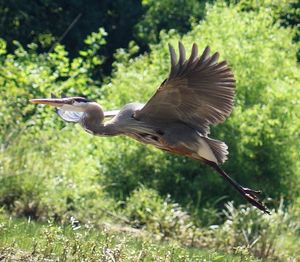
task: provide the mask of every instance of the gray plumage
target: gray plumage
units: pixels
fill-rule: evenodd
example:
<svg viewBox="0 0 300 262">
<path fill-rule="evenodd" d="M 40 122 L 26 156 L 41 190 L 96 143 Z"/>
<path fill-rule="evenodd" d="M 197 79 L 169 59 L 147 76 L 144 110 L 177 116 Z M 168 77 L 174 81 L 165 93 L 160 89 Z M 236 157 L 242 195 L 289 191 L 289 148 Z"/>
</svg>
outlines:
<svg viewBox="0 0 300 262">
<path fill-rule="evenodd" d="M 197 56 L 197 44 L 193 45 L 191 57 L 184 61 L 185 53 L 183 45 L 179 43 L 180 57 L 178 63 L 176 63 L 176 53 L 170 44 L 171 64 L 171 71 L 169 76 L 163 83 L 152 98 L 147 103 L 143 109 L 135 113 L 136 118 L 142 120 L 156 122 L 176 122 L 180 121 L 197 130 L 203 135 L 209 134 L 209 124 L 215 124 L 222 123 L 232 110 L 234 93 L 235 82 L 233 74 L 226 62 L 217 63 L 219 53 L 215 53 L 213 56 L 209 56 L 209 47 L 206 48 L 200 57 Z"/>
<path fill-rule="evenodd" d="M 223 122 L 230 114 L 232 110 L 235 86 L 235 81 L 233 73 L 225 61 L 218 62 L 219 53 L 210 54 L 210 50 L 208 46 L 199 57 L 197 44 L 193 44 L 190 56 L 187 60 L 184 45 L 179 41 L 179 58 L 178 60 L 173 46 L 169 45 L 171 64 L 169 76 L 162 83 L 155 93 L 146 104 L 132 103 L 126 105 L 119 110 L 104 112 L 99 104 L 80 97 L 69 97 L 45 99 L 34 99 L 30 102 L 55 106 L 58 114 L 63 120 L 70 122 L 78 122 L 87 132 L 101 136 L 126 135 L 141 142 L 153 145 L 162 150 L 200 160 L 213 168 L 230 183 L 246 200 L 268 214 L 267 208 L 257 198 L 258 191 L 243 187 L 227 175 L 219 166 L 227 159 L 228 151 L 225 143 L 208 137 L 210 125 L 215 125 Z M 110 120 L 104 121 L 105 117 Z"/>
</svg>

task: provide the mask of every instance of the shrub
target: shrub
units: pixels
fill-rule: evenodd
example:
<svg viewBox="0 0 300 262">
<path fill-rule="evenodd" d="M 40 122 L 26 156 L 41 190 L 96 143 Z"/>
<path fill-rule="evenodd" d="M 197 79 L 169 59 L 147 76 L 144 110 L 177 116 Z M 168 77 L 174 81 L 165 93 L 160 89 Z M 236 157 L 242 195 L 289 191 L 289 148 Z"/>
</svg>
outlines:
<svg viewBox="0 0 300 262">
<path fill-rule="evenodd" d="M 98 95 L 95 87 L 98 82 L 92 79 L 93 69 L 103 62 L 103 58 L 95 55 L 98 49 L 105 44 L 105 33 L 103 29 L 99 29 L 99 31 L 88 36 L 86 40 L 87 47 L 82 51 L 80 56 L 71 60 L 62 45 L 56 45 L 54 51 L 48 54 L 37 54 L 36 45 L 29 45 L 27 49 L 15 42 L 17 48 L 13 54 L 7 53 L 5 40 L 0 40 L 0 94 L 2 98 L 0 102 L 0 205 L 16 216 L 23 216 L 45 220 L 52 217 L 62 221 L 73 215 L 82 220 L 86 221 L 95 217 L 99 218 L 105 214 L 97 207 L 102 206 L 103 210 L 108 207 L 114 208 L 114 204 L 106 197 L 101 185 L 97 184 L 98 161 L 89 154 L 93 147 L 90 143 L 90 137 L 85 135 L 78 137 L 79 128 L 71 126 L 61 130 L 65 125 L 56 115 L 51 108 L 35 107 L 27 101 L 32 97 L 49 97 L 51 92 L 58 94 L 65 93 L 72 95 L 77 95 L 81 93 L 90 94 L 90 89 L 94 88 L 92 97 Z"/>
<path fill-rule="evenodd" d="M 209 240 L 211 243 L 209 245 L 219 250 L 221 249 L 230 251 L 231 252 L 236 252 L 241 249 L 247 250 L 248 252 L 256 257 L 265 258 L 275 258 L 284 261 L 289 258 L 296 258 L 300 255 L 296 239 L 299 239 L 299 228 L 300 230 L 299 216 L 291 210 L 286 210 L 283 205 L 283 201 L 277 210 L 272 210 L 272 215 L 264 215 L 256 209 L 252 207 L 245 207 L 235 208 L 231 202 L 228 202 L 223 212 L 226 218 L 225 223 L 218 226 L 213 226 Z"/>
<path fill-rule="evenodd" d="M 205 1 L 200 2 L 195 0 L 183 1 L 174 1 L 166 0 L 158 1 L 148 0 L 146 1 L 142 1 L 142 3 L 145 13 L 141 20 L 135 25 L 135 33 L 138 40 L 142 42 L 142 44 L 157 43 L 159 40 L 159 33 L 162 29 L 165 30 L 175 29 L 182 34 L 188 32 L 191 28 L 191 20 L 202 19 L 205 13 L 204 10 Z"/>
<path fill-rule="evenodd" d="M 70 132 L 54 134 L 43 130 L 38 134 L 29 128 L 26 134 L 21 135 L 14 141 L 10 141 L 9 147 L 2 153 L 0 153 L 1 162 L 0 191 L 0 204 L 13 214 L 17 216 L 23 216 L 30 217 L 34 219 L 46 220 L 53 218 L 59 221 L 63 222 L 71 216 L 86 222 L 91 221 L 96 223 L 98 219 L 107 215 L 102 211 L 108 209 L 113 211 L 116 205 L 107 195 L 104 191 L 103 187 L 97 183 L 98 175 L 98 162 L 96 158 L 90 155 L 88 150 L 82 150 L 82 147 L 88 147 L 90 137 L 82 136 Z M 65 149 L 67 144 L 70 150 Z"/>
<path fill-rule="evenodd" d="M 190 217 L 177 203 L 173 203 L 170 199 L 170 196 L 164 199 L 153 189 L 148 189 L 142 186 L 134 191 L 126 201 L 125 213 L 130 220 L 132 225 L 139 228 L 143 227 L 161 238 L 170 238 L 184 240 L 192 238 L 193 231 L 195 227 Z"/>
</svg>

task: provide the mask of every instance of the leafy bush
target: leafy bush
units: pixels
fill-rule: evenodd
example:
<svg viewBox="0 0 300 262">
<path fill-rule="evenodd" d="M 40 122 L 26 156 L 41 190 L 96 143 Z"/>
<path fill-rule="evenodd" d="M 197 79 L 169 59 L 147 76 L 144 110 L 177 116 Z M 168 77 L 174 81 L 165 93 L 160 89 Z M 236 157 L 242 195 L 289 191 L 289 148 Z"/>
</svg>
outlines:
<svg viewBox="0 0 300 262">
<path fill-rule="evenodd" d="M 203 18 L 205 12 L 204 11 L 205 1 L 190 0 L 188 1 L 180 1 L 164 0 L 160 1 L 150 0 L 143 0 L 142 3 L 144 11 L 145 12 L 142 18 L 135 26 L 135 34 L 137 35 L 137 39 L 143 44 L 156 43 L 159 41 L 159 34 L 161 30 L 167 30 L 174 29 L 182 34 L 188 32 L 191 28 L 191 24 L 192 20 L 197 20 Z"/>
<path fill-rule="evenodd" d="M 209 240 L 210 241 L 209 245 L 219 250 L 221 249 L 235 252 L 240 249 L 246 250 L 256 257 L 265 258 L 275 258 L 284 261 L 289 258 L 295 258 L 300 256 L 297 240 L 299 236 L 300 229 L 299 216 L 288 210 L 284 209 L 282 202 L 278 210 L 273 210 L 271 216 L 264 215 L 256 209 L 252 207 L 250 208 L 243 207 L 235 208 L 231 202 L 228 202 L 223 212 L 226 218 L 225 223 L 218 226 L 212 226 L 212 231 Z"/>
<path fill-rule="evenodd" d="M 97 51 L 105 42 L 103 29 L 99 29 L 99 31 L 88 36 L 86 40 L 87 47 L 81 51 L 81 56 L 70 60 L 63 46 L 57 45 L 52 53 L 37 55 L 36 46 L 32 44 L 27 51 L 17 42 L 18 47 L 13 54 L 7 54 L 4 40 L 1 40 L 0 50 L 0 61 L 2 69 L 0 75 L 0 94 L 2 98 L 0 102 L 1 109 L 0 126 L 0 204 L 13 214 L 17 216 L 24 216 L 39 219 L 45 219 L 54 218 L 62 222 L 72 215 L 83 221 L 101 217 L 105 215 L 102 210 L 108 208 L 113 209 L 115 205 L 106 195 L 102 186 L 97 183 L 98 167 L 98 160 L 90 155 L 94 145 L 89 145 L 91 137 L 84 135 L 78 136 L 77 133 L 83 131 L 73 126 L 66 126 L 54 113 L 50 108 L 35 107 L 28 102 L 29 98 L 38 97 L 48 97 L 51 92 L 58 94 L 65 93 L 70 95 L 89 94 L 93 88 L 92 97 L 97 95 L 96 81 L 92 80 L 93 69 L 103 62 L 103 58 L 95 55 Z"/>
<path fill-rule="evenodd" d="M 148 231 L 153 233 L 160 238 L 170 238 L 184 240 L 189 240 L 192 236 L 195 227 L 189 215 L 176 203 L 172 203 L 169 196 L 165 199 L 161 198 L 157 192 L 152 189 L 148 189 L 144 187 L 140 187 L 139 189 L 135 190 L 127 200 L 126 202 L 125 213 L 130 220 L 132 225 L 139 228 L 144 226 Z"/>
<path fill-rule="evenodd" d="M 1 96 L 0 107 L 4 109 L 0 113 L 0 143 L 5 146 L 17 135 L 31 125 L 39 126 L 47 126 L 54 127 L 58 126 L 51 117 L 53 117 L 52 110 L 42 108 L 38 108 L 27 102 L 29 98 L 38 97 L 47 97 L 52 92 L 57 94 L 64 93 L 69 95 L 88 94 L 93 93 L 89 96 L 94 97 L 98 95 L 96 85 L 100 83 L 92 79 L 93 72 L 94 68 L 103 62 L 103 57 L 95 55 L 98 49 L 105 44 L 105 37 L 106 33 L 102 28 L 96 33 L 92 33 L 86 40 L 87 47 L 81 51 L 81 56 L 70 60 L 67 53 L 62 45 L 56 45 L 54 51 L 48 54 L 37 54 L 37 46 L 34 44 L 29 45 L 27 50 L 16 41 L 14 42 L 17 48 L 13 54 L 7 53 L 5 40 L 0 39 L 0 64 L 1 68 L 0 79 L 0 94 Z M 34 120 L 30 118 L 34 115 Z M 92 88 L 93 92 L 89 92 Z"/>
<path fill-rule="evenodd" d="M 232 202 L 228 202 L 225 209 L 219 215 L 224 221 L 214 224 L 197 227 L 191 217 L 177 204 L 171 201 L 168 197 L 164 200 L 154 189 L 148 189 L 143 186 L 133 192 L 126 202 L 124 211 L 126 216 L 131 222 L 132 225 L 139 228 L 144 228 L 159 238 L 169 238 L 176 239 L 185 245 L 201 248 L 208 248 L 219 251 L 221 250 L 228 253 L 236 254 L 247 257 L 251 257 L 275 259 L 281 261 L 298 257 L 300 254 L 298 248 L 297 240 L 300 232 L 299 214 L 291 206 L 289 209 L 285 208 L 282 201 L 278 209 L 273 209 L 270 215 L 265 215 L 255 208 L 242 206 L 235 208 Z"/>
<path fill-rule="evenodd" d="M 102 211 L 107 209 L 114 210 L 116 204 L 108 197 L 102 186 L 97 183 L 98 166 L 97 159 L 89 155 L 89 150 L 82 150 L 82 146 L 88 147 L 90 137 L 82 136 L 78 137 L 76 133 L 69 132 L 57 134 L 47 132 L 46 130 L 42 130 L 37 137 L 35 130 L 28 128 L 26 135 L 21 135 L 6 148 L 5 152 L 0 153 L 1 161 L 0 194 L 0 204 L 13 214 L 17 216 L 23 216 L 30 217 L 34 219 L 47 220 L 52 217 L 58 221 L 63 222 L 71 216 L 86 222 L 92 220 L 96 223 L 98 219 L 107 215 Z M 67 145 L 73 150 L 65 150 Z"/>
</svg>

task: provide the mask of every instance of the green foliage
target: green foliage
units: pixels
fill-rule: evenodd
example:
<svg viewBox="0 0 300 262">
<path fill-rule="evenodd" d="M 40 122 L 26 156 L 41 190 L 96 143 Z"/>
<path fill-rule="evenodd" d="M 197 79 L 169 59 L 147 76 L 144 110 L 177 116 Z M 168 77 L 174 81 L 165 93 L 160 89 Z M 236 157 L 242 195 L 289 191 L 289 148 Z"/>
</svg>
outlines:
<svg viewBox="0 0 300 262">
<path fill-rule="evenodd" d="M 38 219 L 47 219 L 52 217 L 62 222 L 72 214 L 83 220 L 88 220 L 95 216 L 102 217 L 103 213 L 99 207 L 103 209 L 109 205 L 113 210 L 114 204 L 106 197 L 101 185 L 97 184 L 98 163 L 95 158 L 90 158 L 88 144 L 91 137 L 85 136 L 78 138 L 75 130 L 64 132 L 60 131 L 62 124 L 58 124 L 57 118 L 51 109 L 41 108 L 36 108 L 27 101 L 31 97 L 48 97 L 51 91 L 56 94 L 65 93 L 72 95 L 80 93 L 90 93 L 90 88 L 94 89 L 92 97 L 97 95 L 96 82 L 91 79 L 95 67 L 103 62 L 103 58 L 94 55 L 105 43 L 105 32 L 101 29 L 87 38 L 87 46 L 81 56 L 70 60 L 63 46 L 57 45 L 52 53 L 45 55 L 38 55 L 34 45 L 27 51 L 17 42 L 18 47 L 13 54 L 8 54 L 1 57 L 0 94 L 3 99 L 0 101 L 1 110 L 0 124 L 1 128 L 0 135 L 0 169 L 1 175 L 0 204 L 13 214 L 17 216 L 25 216 Z M 5 42 L 1 39 L 1 53 L 6 54 Z M 75 150 L 66 151 L 66 145 Z M 85 150 L 81 150 L 85 144 Z"/>
<path fill-rule="evenodd" d="M 68 137 L 61 134 L 47 134 L 46 130 L 41 131 L 37 138 L 37 132 L 33 129 L 28 128 L 26 135 L 20 135 L 0 155 L 2 160 L 1 165 L 1 170 L 0 205 L 5 207 L 7 211 L 16 216 L 23 216 L 30 217 L 34 219 L 46 220 L 52 218 L 58 221 L 63 222 L 71 216 L 75 216 L 82 221 L 88 222 L 92 219 L 106 216 L 103 210 L 108 209 L 113 210 L 116 205 L 107 195 L 102 186 L 97 183 L 98 165 L 96 159 L 90 156 L 90 152 L 93 148 L 82 150 L 82 144 L 87 145 L 90 139 L 83 136 L 79 137 L 74 133 L 69 132 Z M 66 150 L 66 144 L 73 150 Z"/>
<path fill-rule="evenodd" d="M 111 45 L 110 38 L 103 29 L 89 35 L 77 57 L 71 58 L 63 45 L 56 44 L 52 52 L 39 54 L 40 45 L 33 43 L 25 47 L 17 41 L 13 41 L 14 53 L 6 40 L 0 40 L 0 207 L 13 216 L 23 216 L 43 221 L 50 219 L 67 225 L 71 217 L 83 225 L 97 224 L 115 218 L 136 227 L 145 228 L 158 238 L 176 239 L 183 244 L 222 250 L 226 252 L 238 253 L 243 261 L 249 258 L 249 254 L 272 259 L 285 259 L 299 255 L 294 243 L 299 236 L 299 199 L 300 180 L 299 141 L 300 116 L 299 69 L 296 60 L 297 45 L 292 42 L 294 35 L 293 29 L 283 27 L 278 18 L 286 6 L 278 5 L 278 9 L 267 4 L 253 8 L 232 5 L 228 7 L 219 1 L 216 5 L 207 7 L 204 21 L 198 23 L 191 18 L 197 15 L 191 11 L 192 5 L 199 6 L 198 2 L 191 1 L 180 17 L 179 12 L 183 2 L 179 1 L 174 10 L 164 7 L 170 2 L 144 1 L 148 13 L 140 24 L 150 33 L 139 37 L 156 42 L 164 16 L 160 17 L 160 13 L 175 19 L 162 27 L 175 29 L 160 33 L 161 42 L 150 44 L 150 53 L 132 58 L 142 51 L 134 42 L 130 42 L 128 50 L 121 49 L 116 53 L 112 76 L 96 81 L 95 77 L 108 59 L 104 50 Z M 270 199 L 268 205 L 277 207 L 282 196 L 289 207 L 287 211 L 280 209 L 267 218 L 251 208 L 235 208 L 228 204 L 224 215 L 220 215 L 220 209 L 229 198 L 238 203 L 243 201 L 237 193 L 218 176 L 200 163 L 180 156 L 171 155 L 124 137 L 108 138 L 98 138 L 88 135 L 79 126 L 63 123 L 49 107 L 34 106 L 27 101 L 35 97 L 48 97 L 50 93 L 72 95 L 85 95 L 101 104 L 106 109 L 118 108 L 131 101 L 146 102 L 169 73 L 169 56 L 166 43 L 177 44 L 178 39 L 182 39 L 189 52 L 193 42 L 198 43 L 201 51 L 208 43 L 213 51 L 219 51 L 222 59 L 226 59 L 232 68 L 237 81 L 237 92 L 233 114 L 224 124 L 212 129 L 212 137 L 224 140 L 229 145 L 230 157 L 223 168 L 241 183 L 262 190 Z M 83 256 L 98 258 L 104 255 L 102 247 L 106 247 L 124 258 L 138 257 L 140 251 L 131 251 L 128 242 L 109 245 L 105 240 L 95 253 L 87 253 L 94 248 L 96 241 L 89 241 L 89 236 L 70 233 L 71 237 L 65 236 L 62 228 L 51 225 L 45 232 L 38 253 L 51 258 L 55 252 L 73 259 Z M 165 258 L 172 248 L 161 249 L 151 242 L 145 251 L 150 259 L 159 253 Z M 178 251 L 173 258 L 189 258 L 184 251 Z M 223 259 L 222 255 L 217 254 L 205 259 L 215 260 Z M 45 30 L 40 38 L 47 39 L 49 33 Z M 191 31 L 180 37 L 188 28 L 192 20 Z M 190 22 L 178 23 L 183 16 Z M 130 255 L 121 252 L 128 247 Z"/>
<path fill-rule="evenodd" d="M 140 1 L 127 1 L 121 0 L 113 1 L 105 0 L 99 1 L 95 0 L 91 0 L 87 3 L 79 0 L 74 1 L 42 0 L 38 2 L 31 1 L 30 3 L 18 0 L 6 1 L 0 0 L 0 14 L 1 20 L 0 27 L 1 37 L 7 40 L 11 51 L 15 48 L 11 44 L 13 40 L 19 40 L 24 46 L 33 42 L 39 46 L 39 51 L 45 52 L 66 33 L 68 33 L 61 39 L 67 50 L 74 56 L 83 48 L 83 40 L 91 33 L 96 31 L 99 27 L 103 27 L 109 34 L 109 48 L 104 49 L 105 57 L 111 57 L 117 47 L 125 47 L 132 38 L 132 31 L 139 18 L 142 14 L 142 7 Z"/>
<path fill-rule="evenodd" d="M 12 44 L 14 40 L 19 40 L 24 47 L 33 42 L 38 46 L 38 52 L 48 52 L 58 40 L 65 46 L 71 57 L 75 57 L 83 47 L 83 41 L 91 32 L 95 32 L 99 27 L 103 27 L 108 33 L 108 44 L 101 51 L 101 55 L 106 58 L 105 63 L 101 66 L 102 70 L 98 72 L 97 77 L 110 74 L 115 51 L 119 48 L 125 48 L 133 40 L 139 44 L 141 52 L 148 50 L 149 43 L 158 42 L 160 31 L 174 29 L 182 35 L 191 29 L 191 22 L 202 20 L 205 16 L 205 4 L 224 1 L 204 0 L 179 0 L 175 1 L 165 0 L 156 1 L 150 0 L 140 0 L 130 1 L 118 0 L 114 1 L 104 0 L 90 0 L 88 4 L 83 0 L 55 1 L 42 0 L 28 3 L 20 0 L 12 0 L 8 1 L 0 0 L 0 27 L 1 37 L 7 41 L 9 50 L 13 51 L 16 47 Z M 298 30 L 294 40 L 299 42 L 299 5 L 296 0 L 257 1 L 247 0 L 227 0 L 225 1 L 237 6 L 244 11 L 256 10 L 266 6 L 268 11 L 285 26 L 293 26 Z"/>
<path fill-rule="evenodd" d="M 125 214 L 133 226 L 140 228 L 144 228 L 158 238 L 167 238 L 176 239 L 185 245 L 189 245 L 200 248 L 204 247 L 239 255 L 247 257 L 252 256 L 262 258 L 276 259 L 282 261 L 298 257 L 300 255 L 296 239 L 299 238 L 300 229 L 299 214 L 294 208 L 285 209 L 282 200 L 278 209 L 273 209 L 270 215 L 266 215 L 254 207 L 239 206 L 238 209 L 234 207 L 232 202 L 227 203 L 225 209 L 217 215 L 222 218 L 223 222 L 219 222 L 208 227 L 204 226 L 197 227 L 192 219 L 178 204 L 174 203 L 167 197 L 165 200 L 159 196 L 157 192 L 149 188 L 141 187 L 134 191 L 126 201 Z"/>
<path fill-rule="evenodd" d="M 92 79 L 93 71 L 104 58 L 93 56 L 105 43 L 105 32 L 101 30 L 87 38 L 87 46 L 76 59 L 69 59 L 63 46 L 57 45 L 50 55 L 38 55 L 33 44 L 27 51 L 19 44 L 14 54 L 6 54 L 5 41 L 1 41 L 1 63 L 2 69 L 0 77 L 1 106 L 7 110 L 2 112 L 0 120 L 1 130 L 2 157 L 1 166 L 2 173 L 15 175 L 21 172 L 36 175 L 37 171 L 32 168 L 24 168 L 19 158 L 43 162 L 45 156 L 39 152 L 55 152 L 55 158 L 49 158 L 49 166 L 54 166 L 52 174 L 61 173 L 61 166 L 52 163 L 61 159 L 69 163 L 79 163 L 83 166 L 91 165 L 96 169 L 92 173 L 101 187 L 114 198 L 124 200 L 141 183 L 150 188 L 154 188 L 163 195 L 171 194 L 172 198 L 193 210 L 209 200 L 214 201 L 224 194 L 241 201 L 232 189 L 207 168 L 194 161 L 177 156 L 172 156 L 125 138 L 93 139 L 71 125 L 59 132 L 60 128 L 64 126 L 49 108 L 35 107 L 27 103 L 29 97 L 48 96 L 50 92 L 72 95 L 84 93 L 92 99 L 100 95 L 104 108 L 117 108 L 131 101 L 144 101 L 148 99 L 162 80 L 166 77 L 169 69 L 168 60 L 167 42 L 177 43 L 178 35 L 172 31 L 167 34 L 162 34 L 162 42 L 152 46 L 151 54 L 132 59 L 125 55 L 119 56 L 120 62 L 115 63 L 115 68 L 111 82 L 100 90 Z M 200 49 L 207 43 L 213 43 L 212 49 L 220 51 L 221 55 L 230 62 L 237 79 L 237 91 L 236 104 L 233 115 L 224 124 L 213 129 L 213 136 L 225 140 L 229 145 L 231 156 L 225 168 L 240 181 L 249 186 L 257 187 L 268 185 L 263 191 L 276 200 L 283 194 L 288 201 L 292 201 L 298 190 L 299 172 L 297 131 L 299 127 L 298 93 L 294 92 L 299 86 L 294 46 L 291 42 L 291 32 L 273 23 L 272 17 L 262 10 L 258 13 L 241 13 L 232 7 L 216 6 L 208 8 L 207 19 L 184 37 L 183 41 L 187 47 L 201 38 Z M 74 156 L 74 140 L 81 141 L 80 148 L 85 150 Z M 6 195 L 9 191 L 6 186 L 2 198 L 7 199 Z M 74 176 L 81 176 L 80 172 L 74 169 Z M 54 142 L 49 145 L 43 143 L 50 139 Z M 40 198 L 42 193 L 36 193 L 35 199 Z M 12 188 L 18 182 L 9 182 Z M 233 21 L 237 25 L 231 29 Z M 32 192 L 27 189 L 20 192 Z M 15 188 L 22 188 L 20 179 L 20 185 Z"/>
<path fill-rule="evenodd" d="M 300 60 L 300 48 L 299 44 L 300 36 L 300 6 L 299 1 L 295 0 L 266 0 L 262 1 L 246 0 L 229 0 L 228 2 L 232 4 L 236 4 L 238 9 L 238 10 L 247 12 L 251 11 L 258 12 L 262 9 L 271 14 L 272 18 L 283 26 L 292 28 L 294 32 L 294 36 L 293 39 L 296 44 L 297 42 L 297 46 L 298 52 L 297 50 L 298 63 Z"/>
<path fill-rule="evenodd" d="M 194 228 L 194 241 L 188 241 L 180 235 L 175 238 L 179 241 L 170 240 L 157 242 L 154 235 L 141 230 L 129 228 L 124 225 L 120 225 L 115 222 L 102 224 L 95 228 L 91 223 L 81 223 L 72 216 L 62 227 L 50 222 L 44 224 L 38 223 L 31 220 L 9 219 L 6 215 L 0 214 L 0 255 L 6 258 L 11 257 L 15 262 L 20 255 L 24 262 L 27 257 L 38 260 L 47 259 L 51 261 L 59 259 L 81 260 L 94 261 L 106 259 L 113 256 L 121 261 L 127 261 L 134 257 L 140 257 L 147 261 L 154 261 L 159 258 L 167 257 L 176 261 L 266 261 L 296 261 L 299 256 L 298 240 L 299 236 L 299 217 L 293 215 L 290 210 L 285 210 L 282 206 L 277 210 L 272 210 L 272 216 L 263 215 L 254 208 L 246 208 L 241 206 L 236 210 L 231 203 L 227 203 L 224 213 L 226 217 L 225 222 L 219 225 L 214 225 L 209 228 Z M 146 197 L 143 193 L 150 193 L 154 198 L 152 203 L 162 202 L 156 194 L 144 188 L 134 193 L 143 197 L 142 201 L 147 205 L 151 206 L 151 200 L 143 201 Z M 150 213 L 147 209 L 138 208 L 143 214 Z M 191 244 L 194 248 L 188 247 Z M 148 216 L 147 220 L 153 216 Z M 256 260 L 253 255 L 257 256 Z"/>
<path fill-rule="evenodd" d="M 19 220 L 10 220 L 6 217 L 0 216 L 0 256 L 6 260 L 13 261 L 27 262 L 32 261 L 124 261 L 221 261 L 231 262 L 240 261 L 259 261 L 250 257 L 244 258 L 244 256 L 235 256 L 207 250 L 184 247 L 174 241 L 165 242 L 154 240 L 152 236 L 137 232 L 125 231 L 123 225 L 123 232 L 115 231 L 111 225 L 107 225 L 103 228 L 94 228 L 90 226 L 82 226 L 76 221 L 72 220 L 67 226 L 61 227 L 52 223 L 44 224 L 39 224 L 33 221 Z"/>
<path fill-rule="evenodd" d="M 284 209 L 282 203 L 278 210 L 273 210 L 271 215 L 264 215 L 255 208 L 245 208 L 241 207 L 238 209 L 233 207 L 232 203 L 227 203 L 224 212 L 226 219 L 223 225 L 213 227 L 208 241 L 213 241 L 208 244 L 215 247 L 219 250 L 244 250 L 248 253 L 250 253 L 256 257 L 265 258 L 272 258 L 281 261 L 288 261 L 288 259 L 296 258 L 300 256 L 297 240 L 299 236 L 300 225 L 299 220 L 299 216 L 293 214 L 292 210 L 288 210 Z"/>
<path fill-rule="evenodd" d="M 163 200 L 155 190 L 142 187 L 133 192 L 126 202 L 125 213 L 130 220 L 133 226 L 140 228 L 141 227 L 145 227 L 148 231 L 153 233 L 160 238 L 166 238 L 179 239 L 188 241 L 192 236 L 194 229 L 193 223 L 189 215 L 176 203 L 172 203 L 170 196 Z"/>
<path fill-rule="evenodd" d="M 105 43 L 105 38 L 106 33 L 101 29 L 96 33 L 94 33 L 86 39 L 88 45 L 82 53 L 86 54 L 73 59 L 68 59 L 68 54 L 63 45 L 56 45 L 52 53 L 39 55 L 36 52 L 36 45 L 32 44 L 26 51 L 20 43 L 14 42 L 17 48 L 13 54 L 6 54 L 5 44 L 4 40 L 1 40 L 0 50 L 0 64 L 1 68 L 0 77 L 0 94 L 2 98 L 0 102 L 1 108 L 5 108 L 5 111 L 1 110 L 0 115 L 0 124 L 1 128 L 0 135 L 0 140 L 1 144 L 6 144 L 15 134 L 26 128 L 26 125 L 35 124 L 42 125 L 42 123 L 47 124 L 51 124 L 51 120 L 45 123 L 44 119 L 50 111 L 41 110 L 28 103 L 28 98 L 39 97 L 45 97 L 49 96 L 50 92 L 57 93 L 64 93 L 72 95 L 78 94 L 93 93 L 92 97 L 97 95 L 96 82 L 92 78 L 94 67 L 104 62 L 102 57 L 94 55 Z M 37 115 L 33 123 L 26 122 L 33 114 Z M 93 92 L 89 91 L 94 88 Z"/>
<path fill-rule="evenodd" d="M 197 20 L 203 18 L 204 12 L 205 1 L 192 0 L 186 1 L 185 0 L 181 1 L 163 0 L 164 1 L 147 0 L 143 0 L 142 3 L 145 12 L 141 20 L 136 24 L 135 29 L 138 40 L 142 42 L 142 44 L 156 43 L 159 39 L 159 34 L 161 30 L 167 30 L 174 29 L 181 33 L 187 33 L 191 28 L 191 20 Z"/>
</svg>

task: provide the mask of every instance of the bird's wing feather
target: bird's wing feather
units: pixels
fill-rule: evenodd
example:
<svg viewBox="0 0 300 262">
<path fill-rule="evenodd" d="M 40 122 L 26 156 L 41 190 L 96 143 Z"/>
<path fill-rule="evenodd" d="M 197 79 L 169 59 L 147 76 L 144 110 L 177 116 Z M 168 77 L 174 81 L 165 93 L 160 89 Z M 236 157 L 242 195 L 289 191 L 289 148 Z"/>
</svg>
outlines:
<svg viewBox="0 0 300 262">
<path fill-rule="evenodd" d="M 62 109 L 56 109 L 56 113 L 65 121 L 67 122 L 71 122 L 75 123 L 79 122 L 82 117 L 84 113 L 83 112 L 79 112 L 65 111 Z"/>
<path fill-rule="evenodd" d="M 209 125 L 223 122 L 232 111 L 235 83 L 234 77 L 232 72 L 225 61 L 218 62 L 219 53 L 209 55 L 210 50 L 207 46 L 202 55 L 198 57 L 198 49 L 196 44 L 193 45 L 191 55 L 186 61 L 185 54 L 185 50 L 181 42 L 179 42 L 179 59 L 177 63 L 176 54 L 173 47 L 169 45 L 171 60 L 171 70 L 169 76 L 161 85 L 156 92 L 141 110 L 135 112 L 134 117 L 139 120 L 146 120 L 154 122 L 182 122 L 198 130 L 204 135 L 209 133 Z"/>
</svg>

